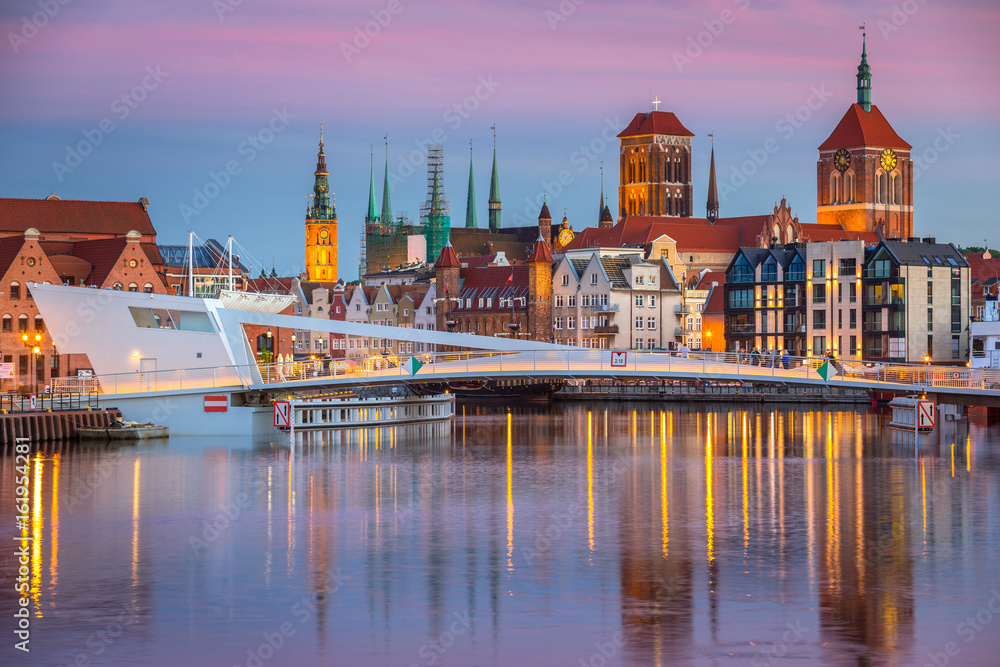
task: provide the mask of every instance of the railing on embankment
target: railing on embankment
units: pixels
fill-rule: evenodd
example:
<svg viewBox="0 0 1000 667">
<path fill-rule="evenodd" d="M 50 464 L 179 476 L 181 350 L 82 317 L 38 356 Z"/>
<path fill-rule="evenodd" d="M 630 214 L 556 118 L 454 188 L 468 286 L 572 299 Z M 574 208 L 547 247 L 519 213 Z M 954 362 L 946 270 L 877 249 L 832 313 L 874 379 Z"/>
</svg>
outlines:
<svg viewBox="0 0 1000 667">
<path fill-rule="evenodd" d="M 6 445 L 15 443 L 17 438 L 27 438 L 31 442 L 52 442 L 64 440 L 75 440 L 78 436 L 78 428 L 83 427 L 107 428 L 123 416 L 117 408 L 102 410 L 79 410 L 52 412 L 20 412 L 0 415 L 0 443 Z"/>
<path fill-rule="evenodd" d="M 544 350 L 509 352 L 486 351 L 382 355 L 342 359 L 288 362 L 103 375 L 88 379 L 94 392 L 104 395 L 301 384 L 354 384 L 421 381 L 453 378 L 488 377 L 495 374 L 576 377 L 670 377 L 699 376 L 719 380 L 828 384 L 857 381 L 874 390 L 891 391 L 915 386 L 978 391 L 1000 391 L 1000 371 L 993 369 L 894 363 L 872 363 L 859 360 L 837 359 L 832 362 L 838 374 L 828 383 L 817 370 L 827 359 L 818 357 L 790 357 L 786 363 L 782 357 L 731 352 L 725 353 L 627 350 L 617 351 L 583 348 L 575 350 Z M 55 390 L 66 390 L 76 378 L 54 379 Z M 412 356 L 422 364 L 417 373 L 411 373 L 405 362 Z"/>
</svg>

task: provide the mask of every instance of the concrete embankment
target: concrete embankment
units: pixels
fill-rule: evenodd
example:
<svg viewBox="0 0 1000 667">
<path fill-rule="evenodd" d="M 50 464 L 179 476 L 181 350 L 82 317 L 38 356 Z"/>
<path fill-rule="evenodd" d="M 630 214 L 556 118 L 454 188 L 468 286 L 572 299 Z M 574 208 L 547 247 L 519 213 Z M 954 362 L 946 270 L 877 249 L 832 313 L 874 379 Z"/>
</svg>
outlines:
<svg viewBox="0 0 1000 667">
<path fill-rule="evenodd" d="M 32 442 L 50 442 L 66 440 L 76 440 L 78 436 L 77 431 L 79 427 L 95 427 L 100 428 L 109 426 L 122 416 L 119 409 L 102 409 L 47 412 L 19 412 L 0 415 L 0 442 L 5 445 L 14 443 L 17 438 L 28 438 Z"/>
</svg>

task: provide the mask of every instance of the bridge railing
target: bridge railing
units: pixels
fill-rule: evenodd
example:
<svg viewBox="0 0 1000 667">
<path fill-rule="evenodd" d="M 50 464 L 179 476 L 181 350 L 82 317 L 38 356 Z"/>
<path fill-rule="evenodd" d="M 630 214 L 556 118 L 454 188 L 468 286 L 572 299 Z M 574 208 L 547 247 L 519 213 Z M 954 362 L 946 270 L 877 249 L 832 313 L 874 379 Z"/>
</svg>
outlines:
<svg viewBox="0 0 1000 667">
<path fill-rule="evenodd" d="M 822 357 L 787 357 L 739 352 L 618 351 L 581 348 L 574 350 L 484 351 L 422 353 L 411 355 L 378 355 L 337 359 L 278 362 L 254 365 L 166 370 L 105 375 L 88 378 L 89 393 L 117 394 L 256 386 L 258 373 L 263 384 L 309 383 L 321 384 L 323 380 L 363 382 L 396 378 L 402 381 L 418 376 L 436 375 L 442 380 L 466 376 L 481 377 L 495 373 L 542 374 L 555 373 L 581 377 L 596 374 L 607 377 L 647 374 L 651 377 L 666 375 L 729 377 L 733 380 L 748 382 L 770 378 L 774 381 L 791 380 L 835 383 L 853 380 L 890 385 L 911 385 L 979 390 L 1000 388 L 1000 372 L 990 369 L 912 364 L 868 363 L 856 360 L 835 359 L 830 362 L 838 373 L 828 381 L 822 379 L 818 368 L 828 360 Z M 55 391 L 70 387 L 77 378 L 57 378 L 52 382 Z M 407 362 L 412 356 L 420 363 L 417 372 Z"/>
</svg>

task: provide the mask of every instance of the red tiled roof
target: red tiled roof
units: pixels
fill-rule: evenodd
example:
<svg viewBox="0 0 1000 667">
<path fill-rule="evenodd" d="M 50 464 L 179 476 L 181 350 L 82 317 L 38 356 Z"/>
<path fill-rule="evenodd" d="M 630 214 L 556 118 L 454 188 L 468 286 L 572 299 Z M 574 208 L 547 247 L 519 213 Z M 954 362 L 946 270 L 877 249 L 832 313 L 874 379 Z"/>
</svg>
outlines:
<svg viewBox="0 0 1000 667">
<path fill-rule="evenodd" d="M 553 263 L 554 259 L 545 242 L 540 238 L 536 240 L 536 241 L 532 252 L 526 260 L 528 262 L 537 262 L 542 263 L 546 262 Z"/>
<path fill-rule="evenodd" d="M 705 218 L 668 218 L 653 216 L 626 216 L 610 229 L 586 228 L 567 245 L 568 250 L 593 247 L 636 247 L 648 244 L 661 235 L 665 235 L 675 240 L 679 251 L 696 251 L 735 252 L 743 245 L 754 242 L 761 230 L 769 219 L 768 215 L 719 218 L 713 226 Z"/>
<path fill-rule="evenodd" d="M 970 280 L 972 284 L 971 299 L 985 299 L 984 283 L 992 279 L 1000 279 L 1000 257 L 993 257 L 987 260 L 983 258 L 982 253 L 968 253 L 963 255 L 970 265 Z M 990 296 L 996 296 L 998 288 L 994 282 L 990 289 Z"/>
<path fill-rule="evenodd" d="M 141 203 L 44 199 L 26 199 L 0 198 L 0 232 L 22 232 L 29 228 L 37 228 L 42 234 L 51 233 L 116 235 L 123 236 L 133 229 L 143 235 L 155 236 L 156 232 L 146 211 Z"/>
<path fill-rule="evenodd" d="M 93 268 L 90 275 L 86 280 L 87 284 L 94 285 L 101 287 L 124 250 L 127 242 L 125 238 L 114 238 L 98 239 L 90 241 L 81 241 L 74 244 L 73 255 L 90 263 Z"/>
<path fill-rule="evenodd" d="M 22 247 L 24 243 L 24 235 L 0 238 L 0 275 L 5 274 Z"/>
<path fill-rule="evenodd" d="M 246 290 L 250 292 L 280 294 L 292 294 L 293 277 L 265 277 L 263 278 L 250 278 L 246 280 Z"/>
<path fill-rule="evenodd" d="M 479 268 L 486 267 L 495 260 L 496 254 L 487 254 L 483 255 L 462 257 L 460 262 L 466 267 L 474 267 Z"/>
<path fill-rule="evenodd" d="M 698 284 L 697 288 L 702 290 L 711 288 L 714 281 L 721 287 L 725 282 L 725 272 L 721 271 L 707 271 L 701 278 Z"/>
<path fill-rule="evenodd" d="M 529 272 L 527 265 L 517 265 L 512 267 L 491 267 L 468 269 L 462 269 L 461 273 L 462 283 L 459 295 L 462 299 L 472 299 L 472 305 L 469 309 L 464 308 L 464 301 L 460 308 L 460 312 L 467 312 L 472 310 L 499 311 L 499 298 L 517 297 L 527 297 Z M 488 296 L 493 298 L 492 308 L 478 308 L 478 296 Z M 517 302 L 515 306 L 517 310 L 525 310 Z M 509 312 L 510 307 L 506 306 L 503 310 Z"/>
<path fill-rule="evenodd" d="M 853 103 L 832 133 L 819 147 L 820 151 L 864 146 L 908 150 L 912 148 L 909 144 L 899 137 L 877 107 L 873 104 L 869 113 L 859 104 Z"/>
<path fill-rule="evenodd" d="M 454 248 L 451 244 L 447 244 L 442 249 L 439 257 L 433 266 L 436 268 L 460 268 L 461 264 Z"/>
<path fill-rule="evenodd" d="M 719 314 L 724 313 L 724 291 L 723 287 L 724 281 L 724 273 L 722 273 L 723 280 L 720 280 L 718 286 L 714 288 L 710 296 L 703 309 L 703 313 L 708 314 Z M 712 285 L 709 282 L 709 287 Z"/>
<path fill-rule="evenodd" d="M 653 111 L 648 113 L 637 113 L 625 130 L 618 134 L 619 138 L 625 137 L 651 135 L 655 134 L 690 137 L 694 136 L 679 120 L 672 112 Z"/>
</svg>

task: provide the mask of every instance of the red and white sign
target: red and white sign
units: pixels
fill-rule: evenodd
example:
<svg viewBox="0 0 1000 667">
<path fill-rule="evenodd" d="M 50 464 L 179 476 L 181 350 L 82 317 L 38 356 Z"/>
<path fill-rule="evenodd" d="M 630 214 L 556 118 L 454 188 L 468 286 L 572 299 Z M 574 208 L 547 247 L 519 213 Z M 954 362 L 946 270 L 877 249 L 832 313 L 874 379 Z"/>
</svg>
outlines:
<svg viewBox="0 0 1000 667">
<path fill-rule="evenodd" d="M 274 426 L 277 428 L 286 428 L 291 426 L 292 420 L 292 407 L 290 401 L 274 401 Z"/>
<path fill-rule="evenodd" d="M 916 412 L 918 428 L 934 428 L 936 424 L 936 405 L 934 401 L 924 400 L 918 400 L 916 406 Z"/>
<path fill-rule="evenodd" d="M 623 368 L 627 366 L 627 352 L 621 351 L 623 352 L 611 352 L 611 367 L 616 368 Z"/>
<path fill-rule="evenodd" d="M 208 395 L 204 397 L 204 412 L 226 412 L 228 407 L 228 397 L 225 395 Z"/>
</svg>

